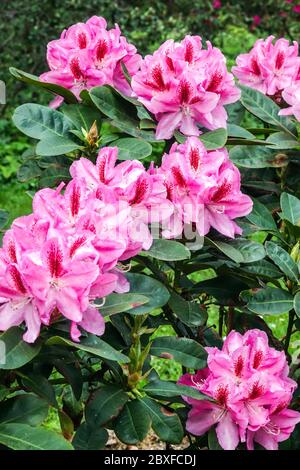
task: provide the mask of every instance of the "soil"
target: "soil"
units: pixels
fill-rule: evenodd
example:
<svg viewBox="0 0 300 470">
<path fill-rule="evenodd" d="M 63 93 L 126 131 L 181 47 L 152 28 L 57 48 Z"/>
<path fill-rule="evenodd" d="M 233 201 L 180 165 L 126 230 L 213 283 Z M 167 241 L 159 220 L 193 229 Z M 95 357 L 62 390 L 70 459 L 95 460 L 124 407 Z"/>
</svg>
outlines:
<svg viewBox="0 0 300 470">
<path fill-rule="evenodd" d="M 109 439 L 106 445 L 106 450 L 165 450 L 167 445 L 167 450 L 181 450 L 187 448 L 189 445 L 188 439 L 184 438 L 181 444 L 177 445 L 170 445 L 160 441 L 158 437 L 153 433 L 149 433 L 147 437 L 141 442 L 134 445 L 127 445 L 120 442 L 113 431 L 109 431 Z"/>
</svg>

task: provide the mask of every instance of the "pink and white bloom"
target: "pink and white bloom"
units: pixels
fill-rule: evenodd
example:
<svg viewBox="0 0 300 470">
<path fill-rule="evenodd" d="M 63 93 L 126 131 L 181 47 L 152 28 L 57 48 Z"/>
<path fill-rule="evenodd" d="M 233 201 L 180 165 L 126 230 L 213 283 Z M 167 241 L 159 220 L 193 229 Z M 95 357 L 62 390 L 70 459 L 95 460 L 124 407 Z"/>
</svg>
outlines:
<svg viewBox="0 0 300 470">
<path fill-rule="evenodd" d="M 233 220 L 249 213 L 252 207 L 251 199 L 240 192 L 240 175 L 238 170 L 229 160 L 227 151 L 223 149 L 216 151 L 207 152 L 203 144 L 196 137 L 189 137 L 184 145 L 174 144 L 171 148 L 170 153 L 164 155 L 161 166 L 156 172 L 163 176 L 167 192 L 167 197 L 174 205 L 174 215 L 167 221 L 164 234 L 169 238 L 176 237 L 182 233 L 184 224 L 195 223 L 199 234 L 206 235 L 212 227 L 226 236 L 233 238 L 235 234 L 239 234 L 242 232 Z"/>
<path fill-rule="evenodd" d="M 216 426 L 217 439 L 224 450 L 234 450 L 242 442 L 246 442 L 248 450 L 253 450 L 255 441 L 269 450 L 278 450 L 278 443 L 288 439 L 296 424 L 300 422 L 300 412 L 288 409 L 297 383 L 288 377 L 288 365 L 284 353 L 269 347 L 267 335 L 262 331 L 253 329 L 242 335 L 238 332 L 232 331 L 225 340 L 221 350 L 215 347 L 206 348 L 208 355 L 207 368 L 194 374 L 185 374 L 180 378 L 179 383 L 189 386 L 208 396 L 210 400 L 183 397 L 191 407 L 186 425 L 187 430 L 193 434 L 198 436 L 202 435 L 212 427 Z"/>
<path fill-rule="evenodd" d="M 141 69 L 132 77 L 132 88 L 135 95 L 138 99 L 150 112 L 154 114 L 158 122 L 156 134 L 157 139 L 170 139 L 177 128 L 183 133 L 188 136 L 201 134 L 199 126 L 203 126 L 209 129 L 215 129 L 219 127 L 226 127 L 227 114 L 223 105 L 235 102 L 239 99 L 240 93 L 234 82 L 233 76 L 227 71 L 225 58 L 218 48 L 214 48 L 208 41 L 206 50 L 202 48 L 202 42 L 200 36 L 187 36 L 179 43 L 169 40 L 162 44 L 158 50 L 152 55 L 147 55 L 141 64 Z"/>
<path fill-rule="evenodd" d="M 298 44 L 295 40 L 291 46 L 289 41 L 283 38 L 278 39 L 274 42 L 274 36 L 269 36 L 266 40 L 258 39 L 249 53 L 239 55 L 236 60 L 237 66 L 232 67 L 232 72 L 239 80 L 241 84 L 246 85 L 270 96 L 276 95 L 286 88 L 292 85 L 297 76 L 300 63 L 300 58 L 298 54 Z"/>
<path fill-rule="evenodd" d="M 72 91 L 79 100 L 81 90 L 103 85 L 112 85 L 126 95 L 131 95 L 131 90 L 122 71 L 121 62 L 125 64 L 129 73 L 133 74 L 138 70 L 141 58 L 136 52 L 136 48 L 127 42 L 126 38 L 122 36 L 118 24 L 113 29 L 107 30 L 107 25 L 104 18 L 94 16 L 85 23 L 76 24 L 63 31 L 60 38 L 49 43 L 47 49 L 47 59 L 50 71 L 44 73 L 39 77 L 43 81 L 57 84 Z M 58 96 L 51 105 L 56 107 L 61 104 L 63 98 Z"/>
</svg>

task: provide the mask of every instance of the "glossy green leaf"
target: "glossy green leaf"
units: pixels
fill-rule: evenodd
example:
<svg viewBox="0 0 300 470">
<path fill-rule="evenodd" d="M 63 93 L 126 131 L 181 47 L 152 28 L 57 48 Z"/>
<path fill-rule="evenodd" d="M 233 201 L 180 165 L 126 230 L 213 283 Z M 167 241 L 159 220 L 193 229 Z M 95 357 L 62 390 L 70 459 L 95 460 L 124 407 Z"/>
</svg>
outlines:
<svg viewBox="0 0 300 470">
<path fill-rule="evenodd" d="M 144 295 L 128 293 L 121 294 L 113 293 L 106 297 L 105 304 L 101 307 L 99 307 L 101 313 L 104 317 L 127 311 L 133 308 L 139 307 L 148 303 L 150 299 Z"/>
<path fill-rule="evenodd" d="M 58 408 L 58 404 L 56 398 L 54 387 L 52 385 L 47 379 L 47 378 L 40 374 L 35 372 L 28 372 L 22 375 L 21 381 L 24 388 L 33 392 L 40 397 L 44 399 L 51 405 L 56 408 Z"/>
<path fill-rule="evenodd" d="M 291 136 L 291 135 L 284 132 L 277 132 L 272 134 L 267 138 L 267 142 L 273 146 L 275 145 L 277 149 L 291 149 L 295 148 L 300 147 L 300 143 L 296 138 Z"/>
<path fill-rule="evenodd" d="M 207 353 L 204 348 L 200 344 L 193 340 L 188 338 L 179 338 L 175 336 L 164 336 L 155 338 L 151 345 L 150 354 L 159 357 L 167 359 L 172 359 L 189 368 L 200 369 L 206 366 Z"/>
<path fill-rule="evenodd" d="M 169 443 L 178 444 L 182 441 L 184 433 L 181 422 L 178 416 L 175 412 L 168 410 L 155 401 L 149 398 L 144 397 L 141 401 L 146 413 L 148 413 L 151 419 L 152 423 L 152 427 L 154 431 L 158 436 L 162 440 Z"/>
<path fill-rule="evenodd" d="M 152 151 L 152 147 L 150 143 L 138 138 L 134 138 L 128 137 L 130 138 L 122 138 L 114 141 L 112 145 L 118 147 L 118 160 L 141 160 L 151 155 Z"/>
<path fill-rule="evenodd" d="M 14 450 L 72 450 L 73 448 L 71 444 L 60 435 L 52 431 L 40 427 L 36 428 L 22 423 L 11 423 L 7 424 L 0 424 L 0 444 Z"/>
<path fill-rule="evenodd" d="M 86 423 L 94 427 L 101 426 L 109 421 L 119 415 L 125 404 L 128 400 L 128 396 L 123 389 L 119 386 L 110 384 L 102 386 L 94 395 L 92 400 L 87 404 L 85 411 Z"/>
<path fill-rule="evenodd" d="M 199 138 L 205 146 L 207 150 L 213 150 L 217 149 L 222 148 L 225 146 L 227 139 L 227 133 L 226 129 L 222 128 L 220 128 L 213 131 L 207 132 L 203 134 L 200 135 Z"/>
<path fill-rule="evenodd" d="M 253 208 L 250 214 L 246 216 L 249 221 L 256 226 L 257 230 L 264 230 L 277 231 L 277 227 L 271 213 L 268 208 L 256 199 L 253 199 Z"/>
<path fill-rule="evenodd" d="M 257 290 L 257 291 L 252 293 L 247 305 L 248 309 L 258 314 L 263 315 L 273 315 L 285 313 L 290 311 L 293 307 L 293 296 L 287 291 L 278 288 L 266 287 L 266 288 Z"/>
<path fill-rule="evenodd" d="M 73 445 L 76 450 L 101 450 L 105 448 L 106 443 L 108 439 L 108 434 L 107 430 L 103 428 L 90 426 L 86 423 L 82 423 L 77 430 L 72 442 Z"/>
<path fill-rule="evenodd" d="M 128 357 L 111 347 L 110 345 L 94 335 L 90 335 L 86 338 L 82 338 L 80 343 L 75 343 L 68 339 L 58 336 L 51 337 L 47 342 L 48 345 L 64 345 L 72 347 L 76 349 L 84 351 L 101 358 L 117 361 L 124 362 L 124 363 L 128 362 Z"/>
<path fill-rule="evenodd" d="M 114 424 L 114 430 L 118 439 L 127 444 L 135 444 L 142 441 L 147 435 L 151 424 L 151 420 L 149 415 L 146 411 L 140 400 L 136 399 L 126 403 L 123 409 L 116 420 Z"/>
<path fill-rule="evenodd" d="M 290 222 L 294 225 L 300 226 L 300 200 L 296 197 L 290 194 L 286 193 L 282 193 L 280 201 L 282 212 L 282 218 L 289 221 Z"/>
<path fill-rule="evenodd" d="M 146 385 L 143 389 L 147 394 L 158 397 L 177 397 L 184 396 L 192 398 L 199 400 L 210 400 L 210 397 L 200 392 L 195 388 L 184 385 L 173 383 L 175 382 L 167 381 L 155 380 Z"/>
<path fill-rule="evenodd" d="M 5 361 L 4 365 L 0 360 L 0 369 L 4 369 L 6 370 L 13 369 L 17 369 L 23 366 L 32 360 L 39 352 L 41 348 L 41 344 L 40 341 L 36 341 L 33 345 L 26 342 L 22 339 L 24 332 L 21 328 L 17 327 L 13 327 L 0 335 L 0 340 L 4 342 L 5 348 Z"/>
<path fill-rule="evenodd" d="M 271 148 L 258 146 L 244 145 L 238 145 L 229 150 L 230 158 L 237 166 L 251 169 L 255 168 L 260 169 L 258 168 L 279 167 L 286 166 L 288 162 L 288 157 Z"/>
<path fill-rule="evenodd" d="M 89 131 L 96 120 L 98 129 L 100 124 L 100 113 L 94 108 L 90 106 L 82 104 L 74 104 L 72 105 L 63 106 L 62 109 L 63 112 L 69 119 L 79 131 L 83 128 L 85 131 Z"/>
<path fill-rule="evenodd" d="M 130 135 L 143 138 L 148 141 L 155 141 L 155 136 L 153 132 L 142 131 L 139 127 L 139 122 L 136 116 L 137 111 L 134 105 L 125 100 L 110 87 L 106 86 L 92 88 L 89 92 L 89 95 L 91 99 L 96 106 L 103 114 L 111 119 L 114 126 Z"/>
<path fill-rule="evenodd" d="M 258 261 L 265 257 L 265 250 L 262 244 L 247 239 L 237 238 L 231 242 L 231 246 L 240 252 L 243 258 L 242 263 L 250 263 Z"/>
<path fill-rule="evenodd" d="M 27 424 L 31 426 L 36 426 L 42 423 L 46 419 L 48 412 L 49 407 L 46 401 L 31 394 L 22 394 L 9 399 L 1 403 L 0 410 L 0 425 L 6 423 L 14 422 Z"/>
<path fill-rule="evenodd" d="M 178 261 L 188 259 L 192 256 L 188 248 L 183 244 L 173 240 L 159 239 L 155 239 L 150 249 L 142 253 L 147 256 L 161 260 L 166 261 Z"/>
<path fill-rule="evenodd" d="M 133 314 L 141 314 L 148 313 L 152 311 L 157 308 L 161 307 L 167 303 L 170 297 L 168 289 L 160 282 L 150 276 L 145 275 L 141 274 L 129 273 L 125 275 L 130 284 L 130 291 L 133 295 L 133 293 L 140 294 L 148 298 L 149 302 L 147 304 L 128 310 L 128 313 Z"/>
<path fill-rule="evenodd" d="M 240 85 L 242 92 L 241 98 L 241 102 L 249 112 L 253 114 L 257 117 L 263 121 L 273 125 L 277 127 L 283 131 L 289 134 L 296 134 L 296 130 L 294 125 L 291 119 L 287 117 L 278 115 L 280 108 L 272 99 L 268 97 L 264 94 L 252 88 Z"/>
<path fill-rule="evenodd" d="M 36 148 L 36 154 L 43 156 L 52 156 L 59 155 L 73 151 L 81 147 L 72 139 L 71 130 L 74 126 L 70 120 L 62 113 L 54 109 L 36 104 L 29 103 L 22 105 L 15 110 L 13 117 L 13 121 L 17 128 L 23 132 L 27 136 L 40 140 Z"/>
<path fill-rule="evenodd" d="M 75 95 L 71 91 L 66 88 L 56 84 L 41 81 L 37 76 L 28 73 L 13 67 L 12 66 L 9 70 L 12 75 L 19 80 L 32 85 L 45 89 L 50 92 L 54 94 L 62 96 L 67 103 L 77 103 L 78 101 Z"/>
<path fill-rule="evenodd" d="M 300 319 L 300 291 L 298 291 L 295 296 L 294 299 L 294 309 L 296 313 L 296 314 Z"/>
<path fill-rule="evenodd" d="M 291 257 L 288 252 L 287 252 L 280 246 L 273 242 L 270 241 L 265 244 L 267 254 L 269 257 L 289 279 L 293 281 L 298 282 L 299 274 L 298 268 L 296 264 Z"/>
<path fill-rule="evenodd" d="M 173 293 L 170 299 L 168 304 L 172 310 L 180 320 L 184 323 L 189 326 L 199 326 L 204 325 L 207 319 L 207 314 L 206 310 L 202 308 L 200 304 L 195 302 L 184 300 L 179 294 Z"/>
</svg>

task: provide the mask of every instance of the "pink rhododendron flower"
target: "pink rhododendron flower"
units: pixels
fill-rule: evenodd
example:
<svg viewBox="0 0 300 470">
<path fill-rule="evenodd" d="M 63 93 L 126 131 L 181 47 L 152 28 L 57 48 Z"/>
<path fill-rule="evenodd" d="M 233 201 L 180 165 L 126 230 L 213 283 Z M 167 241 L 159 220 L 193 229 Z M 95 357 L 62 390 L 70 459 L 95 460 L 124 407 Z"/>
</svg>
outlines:
<svg viewBox="0 0 300 470">
<path fill-rule="evenodd" d="M 234 83 L 233 76 L 227 71 L 225 58 L 218 48 L 214 48 L 208 41 L 206 50 L 202 48 L 202 42 L 200 36 L 186 36 L 180 44 L 170 40 L 166 41 L 153 55 L 147 55 L 141 65 L 141 69 L 132 77 L 132 88 L 139 101 L 154 115 L 158 121 L 156 135 L 157 139 L 169 139 L 177 128 L 187 136 L 200 134 L 199 125 L 211 129 L 226 127 L 227 114 L 223 105 L 235 102 L 239 99 L 240 93 Z"/>
<path fill-rule="evenodd" d="M 162 164 L 157 173 L 163 176 L 167 192 L 167 197 L 174 205 L 174 213 L 165 226 L 165 237 L 175 237 L 182 233 L 184 224 L 190 224 L 195 223 L 199 234 L 206 235 L 212 227 L 228 237 L 232 237 L 242 232 L 232 219 L 248 214 L 252 207 L 251 199 L 240 192 L 240 175 L 238 169 L 230 162 L 227 151 L 223 149 L 215 151 L 207 152 L 203 144 L 196 137 L 189 137 L 185 144 L 173 144 L 169 153 L 163 156 Z"/>
<path fill-rule="evenodd" d="M 232 71 L 241 83 L 262 92 L 263 93 L 272 96 L 276 94 L 292 84 L 296 78 L 298 73 L 300 62 L 300 58 L 298 55 L 298 44 L 295 40 L 291 46 L 289 41 L 283 38 L 278 39 L 273 44 L 274 36 L 270 36 L 265 40 L 261 39 L 257 40 L 254 46 L 249 53 L 239 55 L 236 60 L 237 66 L 233 67 Z"/>
<path fill-rule="evenodd" d="M 261 17 L 258 15 L 254 15 L 253 18 L 253 23 L 256 27 L 257 26 L 261 23 Z"/>
<path fill-rule="evenodd" d="M 205 348 L 208 353 L 207 368 L 194 374 L 185 374 L 180 378 L 179 383 L 193 387 L 208 396 L 210 400 L 183 397 L 191 407 L 186 426 L 188 431 L 197 436 L 206 433 L 212 426 L 216 426 L 216 434 L 221 447 L 226 450 L 235 450 L 240 442 L 246 443 L 248 449 L 253 450 L 255 441 L 269 450 L 278 450 L 278 443 L 288 439 L 296 424 L 300 422 L 300 413 L 288 408 L 297 384 L 287 376 L 289 371 L 285 354 L 269 347 L 267 335 L 263 331 L 257 330 L 249 330 L 243 335 L 234 331 L 230 332 L 221 349 L 210 347 Z"/>
<path fill-rule="evenodd" d="M 76 24 L 63 31 L 60 38 L 49 43 L 47 49 L 47 59 L 50 71 L 42 74 L 40 80 L 57 84 L 72 91 L 79 100 L 80 91 L 93 87 L 107 84 L 115 87 L 123 93 L 128 95 L 132 92 L 120 66 L 122 61 L 126 67 L 129 73 L 134 74 L 138 69 L 141 58 L 136 52 L 136 48 L 125 40 L 117 24 L 112 30 L 107 30 L 107 25 L 104 18 L 94 16 L 85 23 Z M 58 96 L 51 105 L 55 107 L 62 103 L 63 98 Z"/>
<path fill-rule="evenodd" d="M 300 13 L 300 5 L 296 5 L 293 7 L 293 11 L 296 13 Z"/>
<path fill-rule="evenodd" d="M 220 9 L 222 6 L 222 4 L 220 0 L 213 0 L 212 5 L 213 8 L 216 9 Z"/>
<path fill-rule="evenodd" d="M 283 91 L 282 96 L 286 103 L 290 105 L 290 107 L 282 109 L 279 112 L 280 115 L 294 115 L 296 119 L 300 122 L 300 81 L 297 81 L 292 85 L 288 87 Z"/>
</svg>

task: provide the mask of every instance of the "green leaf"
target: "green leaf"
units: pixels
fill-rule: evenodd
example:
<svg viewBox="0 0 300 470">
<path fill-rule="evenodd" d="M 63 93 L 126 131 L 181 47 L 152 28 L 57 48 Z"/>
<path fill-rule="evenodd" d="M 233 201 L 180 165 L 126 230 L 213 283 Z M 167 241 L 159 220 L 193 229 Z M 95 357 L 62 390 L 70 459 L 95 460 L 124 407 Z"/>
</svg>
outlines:
<svg viewBox="0 0 300 470">
<path fill-rule="evenodd" d="M 42 172 L 41 168 L 39 166 L 36 161 L 32 160 L 28 160 L 20 166 L 17 172 L 17 177 L 19 181 L 23 182 L 27 182 L 33 179 L 41 176 Z"/>
<path fill-rule="evenodd" d="M 237 145 L 231 149 L 229 153 L 231 161 L 240 167 L 249 168 L 264 168 L 273 167 L 277 168 L 287 165 L 288 161 L 288 156 L 278 153 L 278 151 L 271 148 L 258 146 L 244 145 Z"/>
<path fill-rule="evenodd" d="M 10 423 L 8 424 L 0 424 L 0 443 L 9 448 L 15 450 L 72 450 L 73 448 L 71 444 L 58 434 L 52 431 L 40 427 L 36 428 L 28 425 L 29 424 L 15 423 Z"/>
<path fill-rule="evenodd" d="M 300 291 L 298 291 L 295 296 L 294 299 L 294 308 L 295 312 L 299 319 L 300 317 Z"/>
<path fill-rule="evenodd" d="M 66 345 L 74 348 L 80 350 L 87 352 L 95 356 L 110 360 L 123 362 L 125 363 L 129 361 L 128 357 L 111 347 L 110 345 L 94 335 L 90 335 L 86 338 L 81 339 L 80 343 L 75 343 L 68 339 L 58 336 L 54 336 L 47 340 L 46 344 L 51 345 Z"/>
<path fill-rule="evenodd" d="M 161 307 L 167 303 L 170 297 L 168 289 L 161 283 L 155 279 L 150 276 L 144 275 L 143 274 L 127 273 L 126 276 L 130 284 L 130 292 L 133 293 L 140 294 L 148 298 L 149 302 L 147 304 L 128 310 L 128 313 L 137 315 L 138 314 L 143 314 L 148 313 L 152 311 L 157 308 Z"/>
<path fill-rule="evenodd" d="M 47 378 L 40 374 L 33 372 L 23 374 L 22 372 L 21 381 L 24 388 L 33 392 L 37 395 L 44 399 L 51 405 L 56 408 L 58 408 L 54 387 L 50 383 Z"/>
<path fill-rule="evenodd" d="M 152 148 L 151 144 L 142 139 L 134 138 L 122 138 L 114 141 L 113 146 L 118 147 L 118 160 L 141 160 L 149 156 L 152 152 Z"/>
<path fill-rule="evenodd" d="M 219 128 L 219 129 L 201 134 L 199 138 L 205 146 L 207 150 L 213 150 L 217 149 L 222 148 L 225 146 L 227 139 L 227 133 L 226 129 L 222 128 Z"/>
<path fill-rule="evenodd" d="M 209 396 L 203 394 L 194 388 L 184 385 L 173 383 L 175 382 L 167 381 L 155 380 L 146 385 L 143 389 L 147 394 L 160 397 L 168 397 L 166 398 L 173 397 L 184 396 L 193 398 L 199 400 L 211 400 Z"/>
<path fill-rule="evenodd" d="M 270 143 L 273 147 L 275 145 L 277 149 L 291 149 L 295 148 L 300 147 L 300 143 L 296 138 L 291 136 L 290 134 L 286 134 L 285 132 L 277 132 L 272 134 L 268 137 L 266 142 Z"/>
<path fill-rule="evenodd" d="M 258 91 L 248 87 L 240 85 L 242 92 L 241 98 L 241 102 L 246 109 L 257 117 L 263 121 L 273 125 L 277 127 L 285 132 L 289 134 L 296 134 L 296 130 L 292 120 L 284 116 L 279 116 L 278 114 L 280 110 L 279 106 L 271 99 L 262 93 Z"/>
<path fill-rule="evenodd" d="M 77 430 L 72 442 L 73 445 L 76 450 L 102 450 L 105 446 L 108 439 L 108 432 L 103 428 L 95 427 L 91 426 L 86 423 L 82 423 Z"/>
<path fill-rule="evenodd" d="M 140 400 L 136 399 L 127 403 L 126 403 L 123 409 L 114 424 L 114 430 L 118 439 L 127 444 L 135 444 L 142 441 L 147 435 L 151 424 L 151 420 L 149 414 L 146 412 L 145 414 L 145 409 Z"/>
<path fill-rule="evenodd" d="M 150 354 L 159 357 L 167 359 L 172 359 L 189 368 L 200 369 L 206 366 L 207 353 L 204 348 L 200 344 L 193 340 L 188 338 L 180 338 L 173 336 L 164 336 L 155 338 L 151 345 Z"/>
<path fill-rule="evenodd" d="M 110 87 L 108 86 L 93 87 L 89 92 L 89 96 L 98 109 L 106 116 L 113 120 L 112 125 L 125 132 L 130 135 L 143 138 L 148 141 L 155 141 L 155 136 L 153 132 L 148 132 L 140 130 L 139 126 L 139 122 L 137 118 L 137 111 L 134 105 L 125 100 Z"/>
<path fill-rule="evenodd" d="M 103 425 L 112 419 L 119 415 L 125 404 L 128 400 L 128 396 L 123 389 L 119 386 L 110 384 L 102 386 L 95 394 L 93 398 L 87 405 L 85 411 L 86 423 L 94 427 L 99 427 Z"/>
<path fill-rule="evenodd" d="M 10 393 L 10 390 L 6 387 L 2 385 L 0 385 L 0 402 L 4 400 Z M 2 404 L 1 405 L 2 407 Z"/>
<path fill-rule="evenodd" d="M 69 90 L 63 87 L 56 84 L 40 81 L 39 77 L 25 72 L 21 70 L 11 67 L 9 70 L 12 75 L 19 80 L 38 87 L 43 88 L 52 93 L 63 97 L 67 103 L 77 103 L 78 101 L 75 95 Z"/>
<path fill-rule="evenodd" d="M 173 240 L 159 239 L 155 239 L 150 249 L 142 253 L 142 254 L 146 256 L 150 256 L 153 258 L 165 261 L 178 261 L 188 259 L 192 256 L 191 255 L 190 250 L 183 244 Z"/>
<path fill-rule="evenodd" d="M 71 386 L 75 397 L 79 401 L 82 393 L 83 381 L 82 373 L 80 368 L 75 366 L 75 364 L 70 364 L 65 361 L 66 360 L 56 359 L 54 362 L 55 367 Z"/>
<path fill-rule="evenodd" d="M 257 290 L 256 292 L 252 293 L 247 305 L 248 309 L 258 314 L 263 315 L 273 315 L 285 313 L 290 311 L 293 307 L 293 296 L 287 291 L 277 288 L 268 287 L 266 288 Z"/>
<path fill-rule="evenodd" d="M 41 344 L 39 340 L 32 344 L 27 343 L 22 339 L 24 332 L 21 328 L 17 327 L 12 327 L 1 335 L 0 336 L 0 341 L 4 342 L 5 348 L 5 362 L 3 365 L 0 361 L 0 369 L 4 369 L 6 370 L 13 369 L 17 369 L 23 366 L 32 360 L 39 352 L 41 348 Z"/>
<path fill-rule="evenodd" d="M 297 265 L 286 251 L 280 246 L 273 242 L 270 241 L 265 244 L 267 254 L 271 260 L 275 263 L 284 274 L 291 280 L 298 282 L 299 274 Z"/>
<path fill-rule="evenodd" d="M 0 209 L 0 230 L 6 225 L 8 221 L 9 215 L 7 212 Z"/>
<path fill-rule="evenodd" d="M 274 264 L 268 261 L 264 260 L 260 260 L 259 262 L 252 263 L 248 265 L 246 264 L 241 266 L 240 269 L 241 269 L 246 272 L 257 275 L 258 277 L 263 276 L 261 277 L 266 277 L 270 279 L 274 279 L 282 277 L 282 273 L 274 266 Z"/>
<path fill-rule="evenodd" d="M 249 221 L 256 226 L 258 230 L 268 230 L 277 232 L 276 224 L 269 209 L 256 199 L 252 198 L 253 202 L 253 208 L 250 214 L 246 216 Z"/>
<path fill-rule="evenodd" d="M 9 399 L 1 403 L 0 412 L 0 425 L 6 423 L 14 422 L 27 424 L 31 426 L 37 426 L 43 422 L 46 418 L 48 413 L 48 407 L 47 403 L 43 400 L 33 395 L 29 394 L 23 394 Z"/>
<path fill-rule="evenodd" d="M 255 136 L 250 132 L 242 127 L 239 126 L 235 124 L 230 124 L 230 122 L 227 126 L 227 130 L 229 138 L 230 137 L 236 137 L 246 139 L 255 139 Z"/>
<path fill-rule="evenodd" d="M 135 294 L 129 293 L 120 294 L 116 293 L 112 293 L 106 297 L 104 306 L 100 307 L 101 313 L 104 317 L 127 311 L 133 308 L 135 308 L 148 303 L 150 299 L 144 295 Z"/>
<path fill-rule="evenodd" d="M 31 103 L 20 105 L 14 112 L 13 119 L 14 124 L 27 136 L 37 139 L 41 139 L 46 136 L 66 137 L 72 128 L 72 124 L 70 120 L 60 112 L 51 108 L 37 104 Z"/>
<path fill-rule="evenodd" d="M 175 444 L 180 444 L 183 438 L 184 434 L 181 422 L 177 414 L 168 410 L 162 406 L 158 403 L 149 398 L 144 397 L 141 401 L 146 413 L 148 413 L 152 421 L 152 427 L 154 431 L 158 436 L 161 440 Z"/>
<path fill-rule="evenodd" d="M 188 301 L 184 299 L 179 295 L 173 292 L 169 301 L 169 306 L 180 320 L 184 323 L 189 326 L 201 326 L 205 324 L 207 319 L 207 312 L 203 309 L 199 303 Z"/>
<path fill-rule="evenodd" d="M 80 148 L 80 145 L 79 145 L 70 139 L 65 137 L 60 137 L 55 135 L 47 136 L 37 143 L 36 150 L 37 155 L 44 156 L 54 156 L 66 154 L 74 151 Z"/>
<path fill-rule="evenodd" d="M 235 248 L 230 244 L 220 241 L 213 240 L 206 237 L 206 241 L 212 246 L 218 249 L 219 250 L 235 262 L 240 264 L 244 260 L 243 256 L 238 249 Z"/>
<path fill-rule="evenodd" d="M 290 222 L 294 225 L 300 226 L 300 200 L 296 197 L 287 193 L 282 193 L 280 201 L 282 212 L 282 218 L 289 221 Z"/>
<path fill-rule="evenodd" d="M 81 147 L 72 139 L 72 135 L 70 132 L 74 126 L 70 120 L 60 112 L 48 107 L 30 103 L 22 105 L 15 110 L 13 117 L 13 121 L 17 128 L 23 132 L 27 136 L 40 140 L 36 148 L 36 154 L 43 156 L 52 156 L 59 155 L 73 151 Z"/>
<path fill-rule="evenodd" d="M 74 104 L 72 105 L 68 105 L 61 108 L 63 112 L 75 126 L 80 132 L 82 128 L 89 132 L 94 122 L 96 121 L 99 128 L 100 120 L 100 113 L 94 108 L 90 106 L 82 104 Z"/>
<path fill-rule="evenodd" d="M 238 238 L 231 241 L 231 246 L 238 250 L 242 256 L 243 260 L 240 262 L 245 263 L 252 263 L 260 260 L 265 257 L 265 250 L 262 244 L 246 239 Z"/>
</svg>

